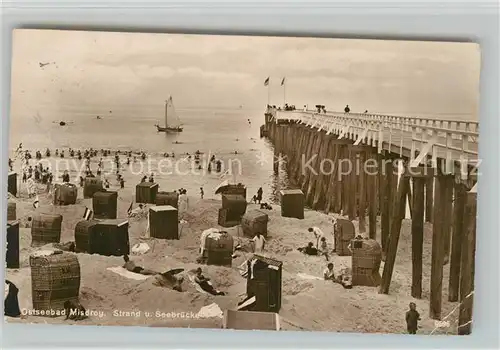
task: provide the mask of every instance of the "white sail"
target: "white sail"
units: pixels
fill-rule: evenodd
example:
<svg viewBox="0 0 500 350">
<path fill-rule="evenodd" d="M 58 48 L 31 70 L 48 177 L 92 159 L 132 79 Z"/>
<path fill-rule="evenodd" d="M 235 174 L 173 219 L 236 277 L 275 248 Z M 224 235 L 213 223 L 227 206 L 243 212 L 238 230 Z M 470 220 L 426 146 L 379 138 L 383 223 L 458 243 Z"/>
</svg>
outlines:
<svg viewBox="0 0 500 350">
<path fill-rule="evenodd" d="M 170 98 L 166 101 L 165 108 L 165 126 L 168 127 L 176 128 L 181 126 L 182 125 L 180 119 L 177 114 L 174 106 L 173 101 L 171 95 Z"/>
</svg>

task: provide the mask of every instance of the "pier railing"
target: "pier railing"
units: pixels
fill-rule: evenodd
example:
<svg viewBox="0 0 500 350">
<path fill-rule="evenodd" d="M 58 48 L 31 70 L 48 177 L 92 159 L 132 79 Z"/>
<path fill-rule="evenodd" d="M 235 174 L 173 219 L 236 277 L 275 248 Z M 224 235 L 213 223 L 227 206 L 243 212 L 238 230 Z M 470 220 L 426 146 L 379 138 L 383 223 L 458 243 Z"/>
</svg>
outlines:
<svg viewBox="0 0 500 350">
<path fill-rule="evenodd" d="M 315 128 L 319 131 L 323 130 L 328 134 L 334 134 L 340 138 L 346 138 L 354 141 L 354 145 L 362 144 L 376 147 L 379 153 L 383 150 L 387 150 L 409 158 L 411 166 L 415 166 L 426 163 L 430 160 L 433 167 L 440 167 L 444 171 L 450 174 L 458 161 L 464 174 L 469 166 L 478 166 L 478 147 L 479 125 L 477 121 L 457 119 L 441 119 L 372 114 L 329 112 L 321 112 L 306 110 L 280 110 L 271 108 L 267 112 L 271 114 L 271 121 L 278 122 L 285 121 L 299 123 L 311 128 Z M 438 159 L 444 161 L 444 166 L 438 164 Z"/>
</svg>

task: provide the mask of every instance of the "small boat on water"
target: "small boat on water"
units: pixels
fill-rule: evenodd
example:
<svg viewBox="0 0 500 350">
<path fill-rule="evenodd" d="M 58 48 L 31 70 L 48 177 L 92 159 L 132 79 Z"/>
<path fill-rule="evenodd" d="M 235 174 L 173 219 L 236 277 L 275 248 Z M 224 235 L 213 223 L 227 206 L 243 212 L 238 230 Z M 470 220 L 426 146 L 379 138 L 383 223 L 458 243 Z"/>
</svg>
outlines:
<svg viewBox="0 0 500 350">
<path fill-rule="evenodd" d="M 71 122 L 62 121 L 56 122 L 58 121 L 54 121 L 51 123 L 58 124 L 60 126 L 64 126 L 73 124 L 73 122 L 69 121 Z"/>
<path fill-rule="evenodd" d="M 177 114 L 174 107 L 173 102 L 172 96 L 170 96 L 165 105 L 165 127 L 162 127 L 157 124 L 155 125 L 158 132 L 182 132 L 183 128 L 180 119 Z"/>
</svg>

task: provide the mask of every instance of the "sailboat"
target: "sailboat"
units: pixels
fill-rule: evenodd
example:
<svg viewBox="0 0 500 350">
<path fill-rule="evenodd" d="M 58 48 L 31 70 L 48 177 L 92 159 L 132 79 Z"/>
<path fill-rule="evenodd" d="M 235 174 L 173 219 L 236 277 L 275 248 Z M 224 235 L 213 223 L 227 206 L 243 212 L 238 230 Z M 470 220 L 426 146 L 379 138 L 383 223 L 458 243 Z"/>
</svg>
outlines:
<svg viewBox="0 0 500 350">
<path fill-rule="evenodd" d="M 174 107 L 173 102 L 172 96 L 171 95 L 167 101 L 166 100 L 165 107 L 165 127 L 160 127 L 157 123 L 156 126 L 158 132 L 182 132 L 183 128 L 180 119 L 177 114 Z"/>
</svg>

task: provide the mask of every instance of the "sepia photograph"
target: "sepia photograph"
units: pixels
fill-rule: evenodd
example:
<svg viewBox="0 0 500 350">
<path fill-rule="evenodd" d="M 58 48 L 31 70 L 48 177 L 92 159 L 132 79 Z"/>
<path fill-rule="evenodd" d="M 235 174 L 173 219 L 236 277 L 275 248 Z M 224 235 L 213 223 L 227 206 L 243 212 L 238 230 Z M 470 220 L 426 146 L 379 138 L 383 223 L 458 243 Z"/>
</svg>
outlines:
<svg viewBox="0 0 500 350">
<path fill-rule="evenodd" d="M 4 315 L 5 322 L 29 324 L 203 328 L 245 330 L 415 334 L 422 335 L 466 335 L 472 333 L 475 268 L 477 185 L 480 174 L 478 113 L 481 52 L 478 43 L 327 38 L 145 33 L 26 29 L 13 30 L 10 108 Z"/>
</svg>

